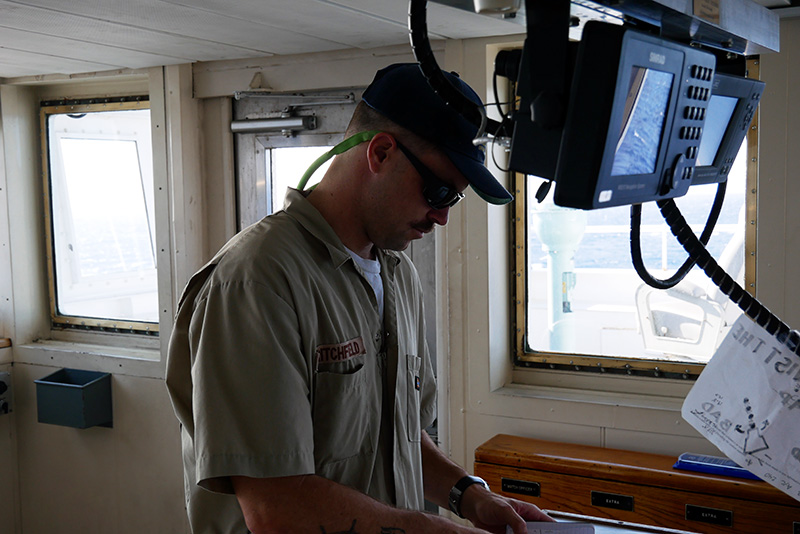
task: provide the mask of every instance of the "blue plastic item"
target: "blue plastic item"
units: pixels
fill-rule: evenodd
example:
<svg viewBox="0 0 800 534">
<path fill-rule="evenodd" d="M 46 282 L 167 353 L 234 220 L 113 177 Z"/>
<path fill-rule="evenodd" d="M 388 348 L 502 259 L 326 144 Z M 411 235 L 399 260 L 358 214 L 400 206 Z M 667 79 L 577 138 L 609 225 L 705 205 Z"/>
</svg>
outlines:
<svg viewBox="0 0 800 534">
<path fill-rule="evenodd" d="M 760 478 L 740 466 L 730 459 L 723 457 L 686 453 L 682 453 L 672 468 L 678 469 L 727 476 L 757 480 L 761 480 Z"/>
</svg>

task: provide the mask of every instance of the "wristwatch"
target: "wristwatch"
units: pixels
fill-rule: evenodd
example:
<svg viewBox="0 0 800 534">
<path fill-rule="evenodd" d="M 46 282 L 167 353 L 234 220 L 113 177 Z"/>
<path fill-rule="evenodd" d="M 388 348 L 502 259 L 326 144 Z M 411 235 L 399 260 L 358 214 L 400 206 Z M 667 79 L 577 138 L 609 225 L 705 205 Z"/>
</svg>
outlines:
<svg viewBox="0 0 800 534">
<path fill-rule="evenodd" d="M 482 478 L 468 475 L 460 479 L 451 489 L 449 495 L 448 502 L 450 510 L 460 518 L 464 518 L 461 512 L 461 502 L 463 494 L 468 487 L 474 484 L 480 484 L 487 490 L 489 490 L 489 486 Z"/>
</svg>

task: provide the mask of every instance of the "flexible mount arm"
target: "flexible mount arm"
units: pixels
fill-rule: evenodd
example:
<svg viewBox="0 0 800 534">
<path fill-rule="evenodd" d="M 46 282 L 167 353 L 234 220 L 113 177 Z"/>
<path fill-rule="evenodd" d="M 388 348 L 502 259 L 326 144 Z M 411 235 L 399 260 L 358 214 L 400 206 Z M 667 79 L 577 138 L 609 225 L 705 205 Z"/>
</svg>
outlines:
<svg viewBox="0 0 800 534">
<path fill-rule="evenodd" d="M 718 264 L 691 230 L 672 199 L 657 202 L 663 216 L 675 236 L 690 256 L 723 293 L 741 308 L 743 312 L 783 343 L 794 353 L 800 355 L 800 332 L 793 330 L 756 299 L 748 293 L 729 275 Z"/>
<path fill-rule="evenodd" d="M 669 279 L 659 279 L 652 276 L 644 264 L 642 256 L 640 235 L 641 217 L 641 204 L 631 205 L 631 227 L 630 238 L 632 263 L 637 273 L 646 284 L 657 289 L 670 289 L 682 281 L 697 261 L 690 256 Z M 699 239 L 702 245 L 707 245 L 720 215 L 727 185 L 725 181 L 718 185 L 717 192 L 703 231 Z"/>
<path fill-rule="evenodd" d="M 437 62 L 431 48 L 427 30 L 426 13 L 427 0 L 409 0 L 409 24 L 411 47 L 425 77 L 435 92 L 446 102 L 468 120 L 479 128 L 479 135 L 486 133 L 494 134 L 499 131 L 501 124 L 493 119 L 488 119 L 485 115 L 485 111 L 477 106 L 463 95 L 446 79 Z M 485 125 L 481 132 L 481 126 Z"/>
</svg>

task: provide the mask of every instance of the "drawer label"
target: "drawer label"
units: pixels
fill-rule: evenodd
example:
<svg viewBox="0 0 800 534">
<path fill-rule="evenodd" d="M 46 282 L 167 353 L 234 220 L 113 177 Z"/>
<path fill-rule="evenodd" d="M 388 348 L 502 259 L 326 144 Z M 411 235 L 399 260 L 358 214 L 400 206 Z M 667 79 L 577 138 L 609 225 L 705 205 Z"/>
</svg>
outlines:
<svg viewBox="0 0 800 534">
<path fill-rule="evenodd" d="M 540 484 L 536 482 L 527 481 L 505 478 L 501 479 L 503 493 L 504 492 L 513 493 L 536 497 L 540 497 Z"/>
<path fill-rule="evenodd" d="M 733 525 L 733 512 L 731 511 L 717 509 L 687 504 L 685 516 L 686 520 L 696 521 L 729 527 Z M 794 530 L 797 531 L 796 525 Z"/>
<path fill-rule="evenodd" d="M 591 502 L 593 506 L 604 507 L 628 511 L 633 511 L 634 505 L 634 498 L 631 496 L 595 491 L 591 491 Z"/>
</svg>

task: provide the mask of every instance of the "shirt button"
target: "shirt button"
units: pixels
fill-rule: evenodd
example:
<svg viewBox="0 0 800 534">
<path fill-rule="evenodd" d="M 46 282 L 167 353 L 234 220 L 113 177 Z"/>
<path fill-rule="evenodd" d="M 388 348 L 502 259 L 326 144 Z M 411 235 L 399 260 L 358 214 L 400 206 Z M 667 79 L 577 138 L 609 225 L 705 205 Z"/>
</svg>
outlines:
<svg viewBox="0 0 800 534">
<path fill-rule="evenodd" d="M 380 332 L 379 332 L 375 334 L 375 339 L 374 337 L 375 343 L 380 343 L 381 341 L 382 336 Z"/>
</svg>

